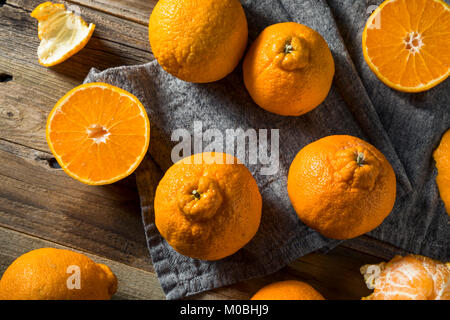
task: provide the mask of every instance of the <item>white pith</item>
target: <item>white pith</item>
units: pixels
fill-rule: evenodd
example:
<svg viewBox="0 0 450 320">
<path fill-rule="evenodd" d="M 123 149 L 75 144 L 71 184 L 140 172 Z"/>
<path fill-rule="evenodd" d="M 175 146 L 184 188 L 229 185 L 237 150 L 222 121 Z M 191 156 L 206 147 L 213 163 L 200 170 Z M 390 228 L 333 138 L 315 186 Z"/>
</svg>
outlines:
<svg viewBox="0 0 450 320">
<path fill-rule="evenodd" d="M 50 64 L 61 59 L 69 52 L 73 50 L 89 36 L 95 26 L 92 24 L 88 25 L 83 21 L 81 17 L 74 14 L 61 8 L 45 20 L 39 22 L 39 28 L 46 31 L 41 34 L 42 39 L 38 48 L 38 55 L 42 63 L 46 64 Z"/>
<path fill-rule="evenodd" d="M 415 55 L 415 54 L 420 52 L 420 50 L 424 44 L 422 38 L 422 36 L 417 32 L 411 32 L 409 33 L 408 33 L 404 40 L 405 45 L 406 49 L 410 51 L 411 54 Z"/>
<path fill-rule="evenodd" d="M 83 91 L 88 89 L 91 87 L 96 87 L 104 89 L 110 89 L 103 86 L 102 83 L 91 83 L 82 88 L 76 88 L 66 94 L 57 104 L 59 107 L 53 110 L 49 117 L 49 123 L 55 115 L 60 114 L 64 114 L 61 108 L 71 97 L 74 91 Z M 111 183 L 120 179 L 127 176 L 133 172 L 142 160 L 137 157 L 136 160 L 124 174 L 112 180 L 110 179 L 100 180 L 90 184 L 100 185 L 107 184 Z M 66 163 L 62 160 L 60 156 L 55 153 L 52 145 L 50 142 L 50 148 L 58 162 L 67 174 L 72 177 L 78 180 L 84 180 L 84 178 L 79 176 L 75 173 L 67 170 L 67 168 L 71 162 Z M 132 98 L 127 94 L 117 91 L 119 95 L 132 100 L 136 102 L 141 106 L 139 114 L 142 118 L 148 119 L 145 113 L 144 108 L 139 101 Z M 107 143 L 108 138 L 111 134 L 109 130 L 106 127 L 102 126 L 102 129 L 108 131 L 104 138 L 106 140 L 100 139 L 94 142 L 98 144 L 103 143 Z M 145 127 L 146 137 L 150 135 L 150 124 L 147 119 L 145 122 Z M 89 128 L 97 125 L 92 125 L 86 129 L 86 134 L 90 135 L 89 134 Z M 142 148 L 143 151 L 147 149 L 149 140 L 147 140 L 147 144 Z M 52 130 L 47 127 L 47 132 L 49 135 Z"/>
</svg>

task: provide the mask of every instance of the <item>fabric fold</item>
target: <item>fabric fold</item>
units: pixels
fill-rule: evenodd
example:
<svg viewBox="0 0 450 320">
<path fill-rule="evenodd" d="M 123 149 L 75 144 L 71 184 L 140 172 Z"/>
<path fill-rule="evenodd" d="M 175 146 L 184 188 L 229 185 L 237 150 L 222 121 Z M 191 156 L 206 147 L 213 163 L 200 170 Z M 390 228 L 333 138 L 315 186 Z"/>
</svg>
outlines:
<svg viewBox="0 0 450 320">
<path fill-rule="evenodd" d="M 215 83 L 203 84 L 186 83 L 167 74 L 155 60 L 144 65 L 113 68 L 101 72 L 93 69 L 86 78 L 86 82 L 106 82 L 120 87 L 136 95 L 146 108 L 151 122 L 150 148 L 146 158 L 136 172 L 142 210 L 142 216 L 149 248 L 155 270 L 168 299 L 176 299 L 251 278 L 263 276 L 275 272 L 301 256 L 320 249 L 330 249 L 341 242 L 326 238 L 305 226 L 298 218 L 290 203 L 286 190 L 287 174 L 291 162 L 299 150 L 310 142 L 332 134 L 347 134 L 359 137 L 371 143 L 384 153 L 396 172 L 398 184 L 398 200 L 407 196 L 412 190 L 410 181 L 366 91 L 346 48 L 332 14 L 326 2 L 322 0 L 288 1 L 266 1 L 242 0 L 249 24 L 249 44 L 267 26 L 278 22 L 295 21 L 313 28 L 323 35 L 332 51 L 336 64 L 336 75 L 327 99 L 316 109 L 301 117 L 284 117 L 269 113 L 256 106 L 248 94 L 243 83 L 241 65 L 229 76 Z M 277 169 L 272 175 L 260 174 L 266 163 L 245 163 L 256 179 L 263 198 L 263 209 L 261 225 L 257 234 L 246 246 L 233 255 L 222 260 L 210 262 L 192 259 L 176 253 L 159 234 L 154 223 L 153 196 L 158 182 L 162 175 L 172 164 L 172 149 L 180 140 L 171 141 L 175 130 L 183 130 L 192 138 L 195 130 L 202 132 L 212 128 L 226 136 L 226 129 L 254 130 L 257 134 L 267 129 L 269 141 L 279 134 L 279 153 Z M 270 151 L 270 141 L 265 148 Z M 403 233 L 399 229 L 390 232 Z M 394 220 L 401 215 L 395 214 Z M 248 159 L 248 150 L 244 159 Z"/>
</svg>

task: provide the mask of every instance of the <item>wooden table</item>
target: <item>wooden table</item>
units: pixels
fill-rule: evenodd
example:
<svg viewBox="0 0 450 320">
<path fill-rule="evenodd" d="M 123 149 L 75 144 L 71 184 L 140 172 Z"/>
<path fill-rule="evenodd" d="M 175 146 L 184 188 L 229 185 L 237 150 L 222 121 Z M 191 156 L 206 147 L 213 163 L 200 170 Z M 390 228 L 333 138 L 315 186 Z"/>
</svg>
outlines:
<svg viewBox="0 0 450 320">
<path fill-rule="evenodd" d="M 36 52 L 39 42 L 37 35 L 37 21 L 30 17 L 30 12 L 42 1 L 32 0 L 0 0 L 0 275 L 16 257 L 33 249 L 44 247 L 55 247 L 71 249 L 85 253 L 96 261 L 108 264 L 119 278 L 119 289 L 114 299 L 165 299 L 164 295 L 154 271 L 146 245 L 140 213 L 138 194 L 133 176 L 112 185 L 97 187 L 88 186 L 71 179 L 60 169 L 48 148 L 45 137 L 45 126 L 47 115 L 58 99 L 75 86 L 81 83 L 91 67 L 102 69 L 114 66 L 140 64 L 154 59 L 147 39 L 147 22 L 156 0 L 84 0 L 62 1 L 80 13 L 86 21 L 95 23 L 97 27 L 91 40 L 82 51 L 64 63 L 51 68 L 45 68 L 38 64 Z M 328 299 L 357 299 L 369 293 L 359 272 L 359 267 L 364 264 L 378 262 L 400 252 L 394 248 L 364 236 L 347 242 L 326 254 L 314 253 L 301 258 L 274 274 L 263 278 L 251 280 L 195 296 L 194 299 L 247 299 L 262 286 L 274 281 L 286 279 L 305 280 L 315 287 Z"/>
</svg>

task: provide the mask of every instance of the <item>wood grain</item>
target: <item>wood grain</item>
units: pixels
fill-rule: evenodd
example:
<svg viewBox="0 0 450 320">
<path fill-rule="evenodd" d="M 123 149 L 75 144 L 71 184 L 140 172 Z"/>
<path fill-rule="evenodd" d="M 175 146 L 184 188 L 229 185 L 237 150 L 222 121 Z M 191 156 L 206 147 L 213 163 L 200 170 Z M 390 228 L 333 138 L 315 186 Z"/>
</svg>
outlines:
<svg viewBox="0 0 450 320">
<path fill-rule="evenodd" d="M 94 9 L 97 11 L 104 12 L 108 13 L 120 18 L 138 23 L 147 26 L 151 11 L 157 2 L 157 0 L 141 1 L 143 0 L 69 0 L 68 2 L 72 4 L 82 5 L 86 7 Z"/>
<path fill-rule="evenodd" d="M 44 128 L 47 115 L 59 98 L 63 96 L 66 92 L 82 82 L 91 67 L 102 69 L 117 66 L 144 63 L 154 59 L 148 49 L 147 32 L 145 28 L 135 23 L 121 20 L 113 16 L 101 13 L 96 13 L 89 9 L 82 9 L 83 15 L 91 17 L 97 25 L 93 38 L 82 51 L 65 62 L 52 68 L 46 68 L 39 65 L 37 61 L 36 51 L 40 41 L 37 36 L 37 22 L 28 15 L 31 9 L 41 1 L 9 1 L 0 10 L 0 69 L 0 74 L 9 74 L 13 80 L 0 85 L 0 138 L 44 151 L 48 151 Z"/>
<path fill-rule="evenodd" d="M 47 153 L 13 144 L 3 143 L 0 150 L 0 160 L 7 166 L 0 168 L 0 179 L 6 183 L 0 190 L 0 225 L 34 236 L 51 240 L 67 247 L 85 251 L 116 261 L 124 265 L 132 266 L 153 273 L 143 237 L 143 231 L 137 206 L 129 199 L 134 181 L 125 181 L 123 185 L 112 185 L 105 188 L 92 188 L 81 184 L 66 176 L 62 171 L 50 168 Z M 292 278 L 308 281 L 330 299 L 354 299 L 366 294 L 366 289 L 359 274 L 359 267 L 364 263 L 380 262 L 379 258 L 369 256 L 344 248 L 338 248 L 325 255 L 317 253 L 305 256 L 275 274 L 263 278 L 246 281 L 236 285 L 212 291 L 214 298 L 247 299 L 260 287 L 272 281 Z M 213 296 L 202 294 L 192 298 L 201 299 L 209 299 Z M 140 290 L 153 290 L 151 286 Z"/>
<path fill-rule="evenodd" d="M 330 255 L 310 254 L 282 269 L 274 274 L 261 278 L 245 281 L 235 285 L 217 289 L 191 297 L 186 299 L 248 299 L 263 286 L 275 281 L 290 279 L 296 279 L 306 281 L 312 285 L 328 299 L 356 299 L 369 294 L 369 290 L 364 286 L 362 278 L 359 274 L 358 262 L 363 256 L 355 256 L 351 250 L 343 248 L 338 248 Z M 78 250 L 49 241 L 28 235 L 2 227 L 0 227 L 0 276 L 9 265 L 19 256 L 34 249 L 52 247 L 76 251 L 85 254 L 98 263 L 103 263 L 109 266 L 116 275 L 119 281 L 119 288 L 113 299 L 166 299 L 154 273 L 137 268 L 82 250 Z M 373 257 L 371 263 L 380 262 Z"/>
<path fill-rule="evenodd" d="M 48 161 L 49 154 L 12 143 L 4 141 L 0 145 L 0 179 L 2 183 L 0 190 L 0 225 L 31 235 L 44 238 L 77 249 L 81 249 L 150 271 L 152 270 L 143 232 L 138 199 L 133 176 L 116 184 L 100 187 L 91 187 L 78 182 L 68 176 L 61 170 L 51 168 Z"/>
<path fill-rule="evenodd" d="M 140 269 L 134 268 L 124 264 L 79 250 L 74 250 L 86 255 L 96 262 L 105 264 L 109 266 L 118 279 L 118 292 L 114 295 L 113 299 L 164 299 L 164 295 L 155 274 Z M 25 235 L 21 233 L 0 227 L 0 274 L 3 274 L 6 269 L 18 256 L 35 249 L 47 247 L 51 247 L 55 248 L 73 250 L 73 249 L 44 240 L 37 238 Z"/>
<path fill-rule="evenodd" d="M 72 88 L 82 82 L 91 67 L 102 70 L 110 67 L 145 63 L 153 59 L 148 42 L 147 31 L 147 21 L 157 0 L 81 0 L 61 1 L 81 13 L 85 20 L 97 25 L 92 39 L 83 50 L 65 62 L 52 68 L 46 68 L 38 65 L 36 53 L 39 42 L 37 35 L 37 22 L 28 15 L 42 1 L 30 0 L 8 0 L 0 9 L 0 164 L 0 262 L 0 274 L 18 256 L 32 249 L 47 246 L 68 248 L 88 253 L 94 260 L 108 264 L 118 276 L 120 283 L 117 299 L 159 299 L 164 297 L 153 269 L 146 245 L 139 209 L 139 201 L 133 176 L 112 185 L 99 187 L 86 186 L 70 178 L 59 169 L 55 169 L 55 163 L 45 140 L 45 124 L 48 113 L 59 98 Z M 247 299 L 262 286 L 271 282 L 284 279 L 296 279 L 308 281 L 329 299 L 358 299 L 368 293 L 358 269 L 362 264 L 379 262 L 401 251 L 367 237 L 362 237 L 350 241 L 326 254 L 316 253 L 305 256 L 274 274 L 260 279 L 254 279 L 192 297 L 196 299 Z"/>
<path fill-rule="evenodd" d="M 90 252 L 126 265 L 136 267 L 153 273 L 145 242 L 144 235 L 132 179 L 113 185 L 93 188 L 77 182 L 65 175 L 62 171 L 51 168 L 48 160 L 52 158 L 47 153 L 18 145 L 13 143 L 3 142 L 0 146 L 0 161 L 5 164 L 0 169 L 0 179 L 5 183 L 0 190 L 0 225 L 72 248 Z M 330 299 L 356 298 L 368 293 L 359 274 L 359 267 L 364 263 L 380 262 L 379 258 L 369 256 L 344 248 L 338 248 L 325 255 L 317 253 L 305 256 L 273 275 L 263 278 L 246 281 L 236 285 L 211 291 L 220 298 L 235 299 L 247 299 L 260 287 L 272 281 L 292 278 L 308 281 Z M 195 299 L 208 299 L 210 295 L 197 295 Z"/>
</svg>

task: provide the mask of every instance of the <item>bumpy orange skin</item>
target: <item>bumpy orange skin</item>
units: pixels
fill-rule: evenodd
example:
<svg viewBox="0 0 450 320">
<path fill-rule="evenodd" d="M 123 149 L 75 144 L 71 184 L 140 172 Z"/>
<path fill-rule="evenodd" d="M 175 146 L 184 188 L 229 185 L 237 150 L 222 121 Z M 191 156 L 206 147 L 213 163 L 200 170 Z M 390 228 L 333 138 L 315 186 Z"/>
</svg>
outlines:
<svg viewBox="0 0 450 320">
<path fill-rule="evenodd" d="M 181 160 L 168 169 L 157 188 L 154 202 L 156 226 L 161 234 L 175 250 L 184 255 L 203 260 L 219 260 L 236 252 L 251 240 L 258 230 L 261 218 L 262 200 L 257 184 L 250 172 L 243 164 L 238 164 L 235 157 L 221 153 L 211 153 L 207 152 L 194 155 Z"/>
<path fill-rule="evenodd" d="M 325 300 L 323 296 L 312 287 L 306 283 L 300 281 L 290 280 L 272 283 L 266 286 L 259 290 L 250 300 Z"/>
<path fill-rule="evenodd" d="M 378 265 L 366 266 L 361 267 L 361 272 L 367 277 L 372 275 L 373 279 L 365 278 L 369 288 L 373 288 L 374 292 L 362 300 L 450 300 L 450 269 L 449 265 L 420 255 L 409 255 L 404 257 L 397 256 L 387 263 L 382 263 Z"/>
<path fill-rule="evenodd" d="M 306 26 L 292 22 L 270 25 L 262 32 L 254 42 L 245 57 L 243 67 L 245 86 L 256 104 L 266 110 L 277 114 L 289 116 L 297 116 L 309 112 L 324 101 L 330 89 L 335 70 L 334 61 L 330 50 L 326 42 L 318 32 Z"/>
<path fill-rule="evenodd" d="M 149 21 L 149 38 L 153 54 L 161 66 L 169 73 L 185 81 L 199 83 L 213 82 L 221 79 L 233 71 L 244 53 L 248 37 L 247 21 L 242 6 L 238 0 L 160 0 L 154 8 Z"/>
<path fill-rule="evenodd" d="M 327 237 L 337 239 L 346 239 L 353 238 L 370 231 L 380 225 L 392 210 L 396 196 L 396 179 L 393 169 L 381 152 L 368 143 L 356 137 L 343 135 L 327 136 L 318 140 L 301 149 L 291 164 L 288 176 L 288 193 L 293 206 L 299 217 L 305 224 Z"/>
<path fill-rule="evenodd" d="M 450 130 L 448 130 L 443 136 L 440 143 L 438 147 L 433 154 L 436 164 L 438 170 L 438 174 L 436 178 L 436 182 L 438 186 L 441 198 L 443 200 L 448 215 L 450 215 Z"/>
<path fill-rule="evenodd" d="M 96 263 L 82 254 L 67 250 L 50 248 L 43 248 L 31 251 L 19 257 L 7 268 L 0 281 L 0 300 L 109 300 L 113 294 L 117 291 L 117 279 L 110 269 L 105 265 Z M 69 289 L 67 285 L 67 280 L 74 273 L 67 273 L 69 266 L 78 266 L 80 269 L 80 289 Z"/>
</svg>

